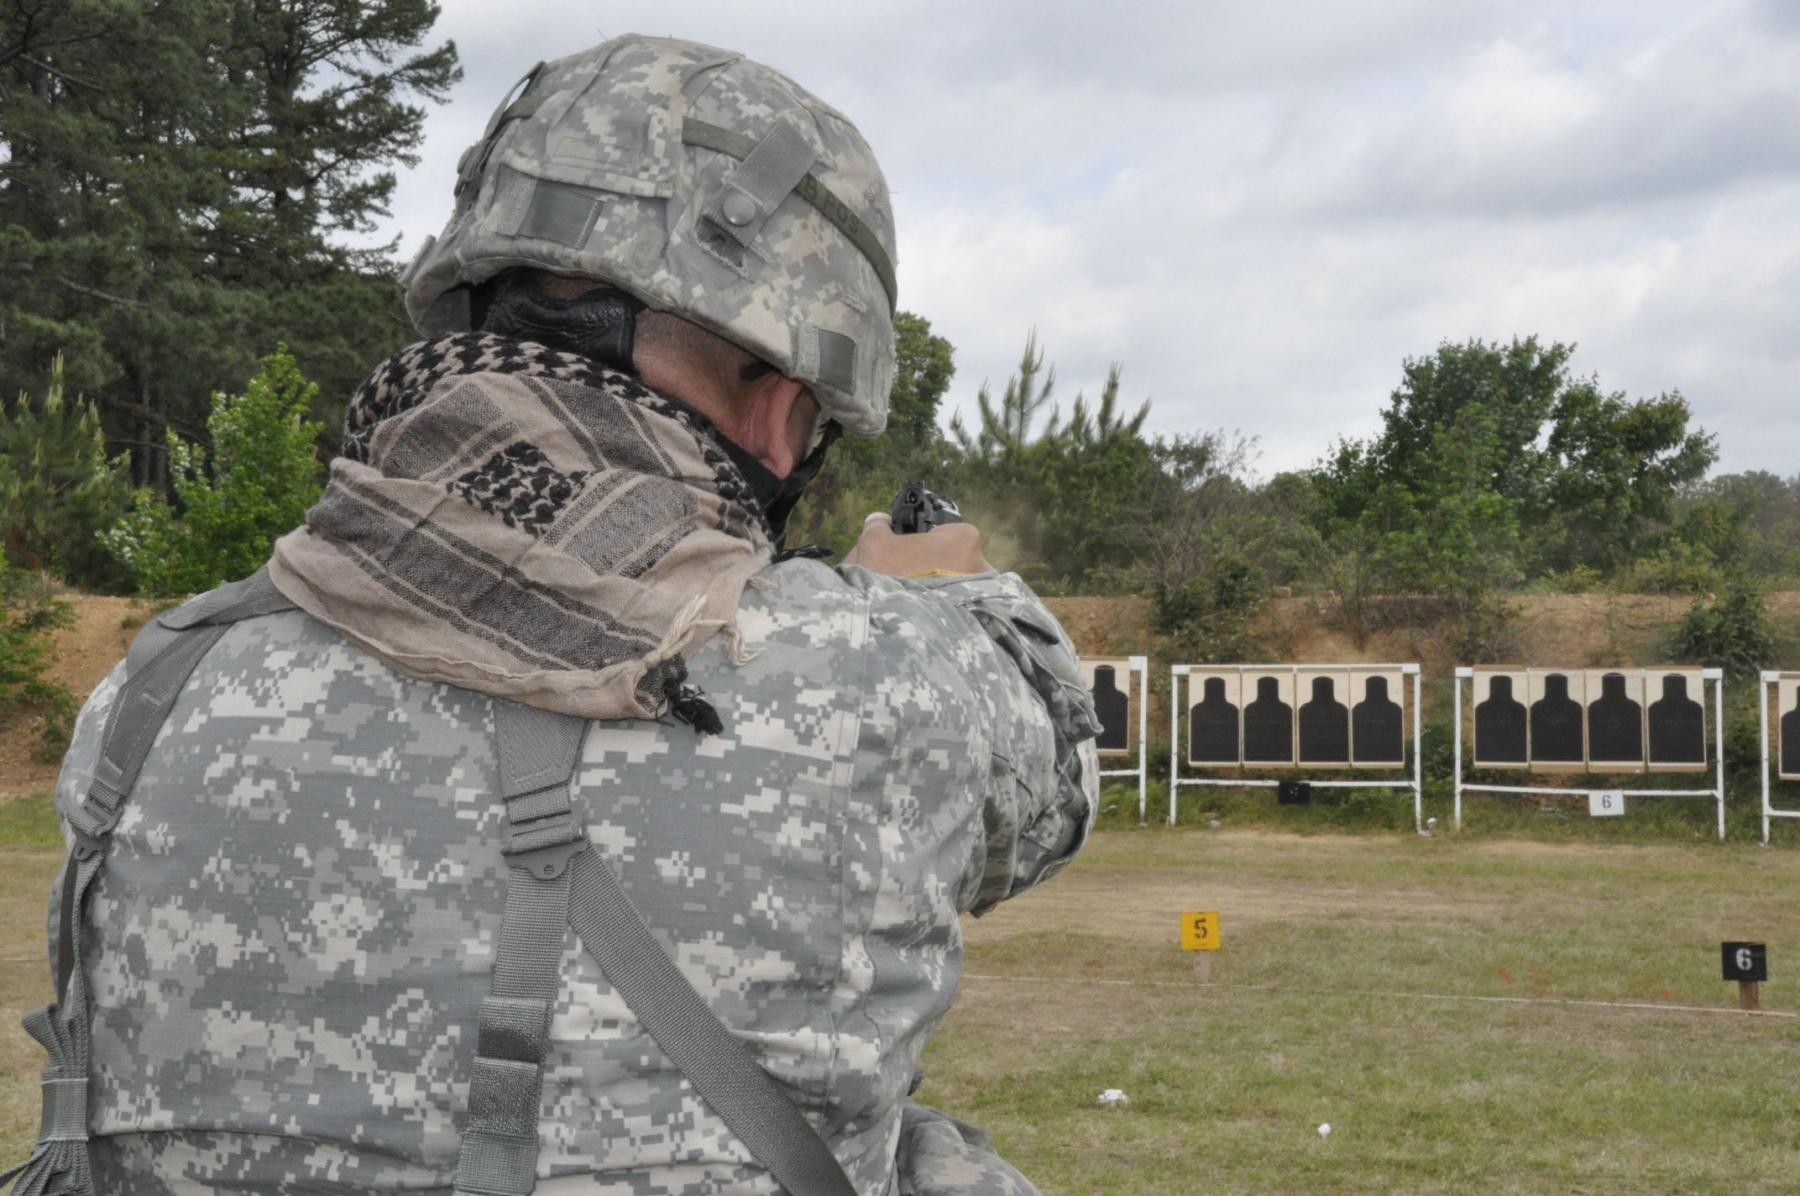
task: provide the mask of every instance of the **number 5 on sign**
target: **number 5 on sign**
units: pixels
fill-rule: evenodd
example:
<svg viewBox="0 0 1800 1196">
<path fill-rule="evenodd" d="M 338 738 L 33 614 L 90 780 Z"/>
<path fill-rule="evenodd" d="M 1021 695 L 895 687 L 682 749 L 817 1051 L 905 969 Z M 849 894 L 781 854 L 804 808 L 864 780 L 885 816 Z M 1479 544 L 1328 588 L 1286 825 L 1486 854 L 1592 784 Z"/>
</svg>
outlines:
<svg viewBox="0 0 1800 1196">
<path fill-rule="evenodd" d="M 1181 949 L 1191 951 L 1215 951 L 1221 949 L 1219 914 L 1215 911 L 1185 912 L 1181 915 Z"/>
</svg>

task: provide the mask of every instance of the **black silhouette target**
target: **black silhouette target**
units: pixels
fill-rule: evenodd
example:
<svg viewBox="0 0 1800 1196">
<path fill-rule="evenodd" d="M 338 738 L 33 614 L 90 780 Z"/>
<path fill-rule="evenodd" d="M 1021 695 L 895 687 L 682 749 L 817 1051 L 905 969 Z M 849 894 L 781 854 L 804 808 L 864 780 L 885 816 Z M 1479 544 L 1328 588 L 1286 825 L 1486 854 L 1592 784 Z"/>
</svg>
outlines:
<svg viewBox="0 0 1800 1196">
<path fill-rule="evenodd" d="M 1244 679 L 1246 687 L 1255 696 L 1243 706 L 1243 760 L 1248 765 L 1291 765 L 1294 761 L 1294 710 L 1283 694 L 1283 680 L 1291 680 L 1292 674 L 1247 674 Z"/>
<path fill-rule="evenodd" d="M 1100 664 L 1093 667 L 1093 683 L 1091 691 L 1102 730 L 1096 740 L 1097 751 L 1104 753 L 1124 753 L 1129 749 L 1131 700 L 1125 687 L 1129 686 L 1130 674 L 1126 669 L 1122 682 L 1115 666 L 1108 664 Z"/>
<path fill-rule="evenodd" d="M 1800 679 L 1783 678 L 1776 687 L 1779 695 L 1778 708 L 1781 712 L 1778 721 L 1779 775 L 1784 779 L 1800 780 Z"/>
<path fill-rule="evenodd" d="M 1347 697 L 1348 681 L 1347 674 L 1319 674 L 1303 671 L 1298 676 L 1307 698 L 1298 710 L 1298 756 L 1300 765 L 1317 767 L 1347 767 L 1350 761 L 1350 709 L 1343 699 Z"/>
<path fill-rule="evenodd" d="M 1530 757 L 1533 768 L 1579 769 L 1586 763 L 1581 674 L 1562 672 L 1532 673 L 1534 697 L 1530 707 L 1529 736 Z"/>
<path fill-rule="evenodd" d="M 1704 696 L 1704 678 L 1697 672 L 1651 672 L 1647 674 L 1647 696 L 1648 758 L 1652 767 L 1668 770 L 1687 770 L 1704 769 L 1707 762 L 1705 714 L 1700 698 Z"/>
<path fill-rule="evenodd" d="M 1189 692 L 1191 704 L 1188 714 L 1188 762 L 1198 766 L 1236 766 L 1242 757 L 1241 728 L 1239 703 L 1240 679 L 1235 675 L 1190 675 Z"/>
<path fill-rule="evenodd" d="M 1405 763 L 1404 738 L 1404 711 L 1399 688 L 1405 684 L 1400 675 L 1358 674 L 1352 680 L 1353 693 L 1360 688 L 1362 696 L 1351 709 L 1351 758 L 1357 766 L 1399 766 Z M 1396 691 L 1390 695 L 1390 684 Z"/>
<path fill-rule="evenodd" d="M 1524 674 L 1476 673 L 1476 704 L 1474 714 L 1474 762 L 1477 767 L 1524 767 L 1528 762 L 1528 712 L 1523 700 L 1524 694 L 1515 692 L 1524 680 Z"/>
<path fill-rule="evenodd" d="M 1587 709 L 1588 731 L 1588 759 L 1592 767 L 1642 769 L 1645 757 L 1644 709 L 1639 697 L 1642 691 L 1642 674 L 1637 672 L 1608 671 L 1596 674 L 1598 694 L 1590 697 Z M 1590 685 L 1590 696 L 1596 686 Z"/>
</svg>

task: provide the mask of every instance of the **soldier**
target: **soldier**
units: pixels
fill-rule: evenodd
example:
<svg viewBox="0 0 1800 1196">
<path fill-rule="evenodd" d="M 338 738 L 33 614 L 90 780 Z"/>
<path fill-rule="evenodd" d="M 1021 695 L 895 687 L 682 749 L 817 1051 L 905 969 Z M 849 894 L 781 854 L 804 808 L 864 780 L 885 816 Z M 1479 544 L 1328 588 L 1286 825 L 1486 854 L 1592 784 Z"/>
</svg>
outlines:
<svg viewBox="0 0 1800 1196">
<path fill-rule="evenodd" d="M 979 913 L 1057 871 L 1080 845 L 1095 809 L 1094 715 L 1069 641 L 1024 584 L 990 569 L 968 524 L 901 538 L 876 516 L 843 568 L 781 549 L 788 513 L 836 433 L 880 434 L 893 367 L 894 238 L 887 190 L 867 144 L 844 117 L 766 66 L 690 42 L 626 37 L 532 70 L 461 161 L 451 221 L 407 271 L 407 305 L 425 339 L 379 367 L 355 396 L 326 494 L 262 572 L 158 618 L 84 707 L 57 791 L 73 849 L 51 909 L 58 1001 L 27 1020 L 47 1050 L 45 1127 L 20 1191 L 767 1194 L 1031 1193 L 975 1129 L 907 1101 L 925 1040 L 954 998 L 962 958 L 958 913 Z"/>
</svg>

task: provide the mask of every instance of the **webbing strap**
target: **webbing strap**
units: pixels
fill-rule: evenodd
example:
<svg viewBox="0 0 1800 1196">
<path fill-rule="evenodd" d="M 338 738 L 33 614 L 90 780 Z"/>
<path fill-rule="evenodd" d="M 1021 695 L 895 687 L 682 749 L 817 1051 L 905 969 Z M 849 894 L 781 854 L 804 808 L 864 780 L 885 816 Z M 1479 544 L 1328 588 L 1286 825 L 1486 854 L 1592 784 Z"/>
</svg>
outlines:
<svg viewBox="0 0 1800 1196">
<path fill-rule="evenodd" d="M 244 581 L 222 587 L 156 619 L 140 633 L 128 652 L 127 674 L 109 712 L 102 736 L 99 756 L 86 800 L 67 816 L 75 842 L 64 866 L 57 931 L 56 1001 L 27 1015 L 24 1027 L 47 1051 L 40 1136 L 27 1163 L 0 1176 L 0 1185 L 19 1175 L 15 1196 L 91 1196 L 87 1142 L 90 1011 L 87 984 L 80 965 L 84 946 L 86 903 L 128 799 L 158 733 L 196 666 L 235 620 L 292 608 L 263 571 Z"/>
<path fill-rule="evenodd" d="M 610 868 L 591 851 L 572 861 L 569 919 L 582 943 L 652 1038 L 714 1111 L 790 1196 L 856 1196 L 855 1189 L 820 1135 L 755 1060 L 743 1042 L 726 1027 L 656 940 Z"/>
<path fill-rule="evenodd" d="M 814 174 L 806 173 L 793 185 L 793 191 L 803 198 L 856 247 L 874 269 L 889 300 L 891 314 L 897 307 L 897 281 L 893 263 L 878 237 L 847 203 L 836 195 Z M 734 131 L 693 118 L 683 121 L 682 136 L 685 145 L 725 154 L 741 161 L 749 159 L 759 146 L 758 142 Z"/>
<path fill-rule="evenodd" d="M 778 119 L 768 133 L 723 181 L 719 191 L 708 205 L 707 213 L 718 227 L 743 245 L 751 245 L 768 219 L 809 172 L 817 159 L 816 151 L 790 119 Z"/>
<path fill-rule="evenodd" d="M 574 821 L 568 789 L 588 722 L 510 702 L 495 702 L 498 766 L 507 819 L 507 893 L 490 992 L 480 1007 L 476 1057 L 471 1075 L 468 1117 L 460 1146 L 454 1189 L 457 1196 L 528 1196 L 535 1187 L 543 1060 L 548 1047 L 550 1022 L 560 985 L 560 963 L 568 916 L 570 882 L 567 861 L 587 848 L 586 832 Z"/>
</svg>

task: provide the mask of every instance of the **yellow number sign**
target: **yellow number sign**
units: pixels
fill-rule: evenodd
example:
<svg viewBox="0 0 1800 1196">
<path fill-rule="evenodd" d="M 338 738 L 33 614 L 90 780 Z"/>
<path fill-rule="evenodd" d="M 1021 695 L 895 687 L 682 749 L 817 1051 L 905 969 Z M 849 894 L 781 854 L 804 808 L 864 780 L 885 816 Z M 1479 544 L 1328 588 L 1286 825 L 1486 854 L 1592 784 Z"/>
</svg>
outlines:
<svg viewBox="0 0 1800 1196">
<path fill-rule="evenodd" d="M 1221 945 L 1219 915 L 1216 911 L 1200 912 L 1184 912 L 1181 916 L 1181 946 L 1183 950 L 1196 951 L 1218 951 Z"/>
</svg>

